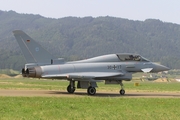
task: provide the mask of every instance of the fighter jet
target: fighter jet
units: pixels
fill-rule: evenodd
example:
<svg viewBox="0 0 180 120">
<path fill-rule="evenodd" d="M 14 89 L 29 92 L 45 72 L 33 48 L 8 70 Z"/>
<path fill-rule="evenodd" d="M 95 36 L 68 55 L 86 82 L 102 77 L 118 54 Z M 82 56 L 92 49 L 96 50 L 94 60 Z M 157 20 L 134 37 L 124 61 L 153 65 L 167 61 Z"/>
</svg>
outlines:
<svg viewBox="0 0 180 120">
<path fill-rule="evenodd" d="M 34 78 L 57 79 L 65 79 L 69 81 L 69 85 L 67 87 L 67 93 L 74 93 L 77 88 L 87 89 L 87 93 L 90 95 L 95 95 L 96 93 L 97 82 L 105 81 L 105 84 L 120 84 L 121 87 L 119 92 L 121 96 L 125 94 L 125 90 L 124 90 L 122 81 L 132 81 L 132 74 L 138 72 L 157 72 L 166 71 L 170 69 L 165 66 L 152 62 L 138 54 L 124 53 L 109 54 L 78 61 L 71 61 L 67 62 L 62 58 L 57 59 L 43 48 L 43 47 L 21 30 L 15 30 L 13 32 L 16 39 L 24 55 L 27 62 L 22 70 L 22 75 L 25 77 Z M 76 84 L 77 81 L 77 86 Z"/>
</svg>

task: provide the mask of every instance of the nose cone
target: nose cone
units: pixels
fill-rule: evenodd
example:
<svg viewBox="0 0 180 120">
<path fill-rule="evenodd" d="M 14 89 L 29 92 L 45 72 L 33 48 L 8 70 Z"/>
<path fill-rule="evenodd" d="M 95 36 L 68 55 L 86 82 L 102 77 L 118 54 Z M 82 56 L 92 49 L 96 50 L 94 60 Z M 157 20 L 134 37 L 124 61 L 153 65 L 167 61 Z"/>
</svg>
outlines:
<svg viewBox="0 0 180 120">
<path fill-rule="evenodd" d="M 171 69 L 167 67 L 159 64 L 154 63 L 154 67 L 155 66 L 153 70 L 151 71 L 154 72 L 158 72 L 167 71 Z"/>
</svg>

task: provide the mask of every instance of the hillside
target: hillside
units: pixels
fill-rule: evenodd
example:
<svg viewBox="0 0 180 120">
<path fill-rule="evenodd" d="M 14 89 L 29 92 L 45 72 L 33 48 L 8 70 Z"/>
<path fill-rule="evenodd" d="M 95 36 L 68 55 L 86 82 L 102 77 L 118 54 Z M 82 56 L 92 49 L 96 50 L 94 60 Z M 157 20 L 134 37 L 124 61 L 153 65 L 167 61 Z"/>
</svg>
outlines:
<svg viewBox="0 0 180 120">
<path fill-rule="evenodd" d="M 138 53 L 152 61 L 158 62 L 171 68 L 176 69 L 180 68 L 180 57 L 179 53 L 180 49 L 180 25 L 176 24 L 161 22 L 163 21 L 152 19 L 148 19 L 144 21 L 135 21 L 126 19 L 110 17 L 109 16 L 103 17 L 96 17 L 98 18 L 88 17 L 81 18 L 75 17 L 69 17 L 58 19 L 46 18 L 39 15 L 25 14 L 19 14 L 13 11 L 0 11 L 0 27 L 1 25 L 0 34 L 0 69 L 4 69 L 8 68 L 12 69 L 19 70 L 24 66 L 25 60 L 23 57 L 19 47 L 12 33 L 13 30 L 19 29 L 24 31 L 31 36 L 46 48 L 50 52 L 59 57 L 64 57 L 68 60 L 75 60 L 93 57 L 95 56 L 112 53 L 120 53 L 125 52 Z"/>
</svg>

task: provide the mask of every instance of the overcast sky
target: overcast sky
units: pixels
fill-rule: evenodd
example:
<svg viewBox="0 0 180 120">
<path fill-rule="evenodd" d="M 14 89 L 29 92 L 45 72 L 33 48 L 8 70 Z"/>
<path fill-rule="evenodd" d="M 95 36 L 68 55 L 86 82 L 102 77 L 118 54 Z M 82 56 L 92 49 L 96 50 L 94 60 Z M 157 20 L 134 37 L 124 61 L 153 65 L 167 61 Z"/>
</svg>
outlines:
<svg viewBox="0 0 180 120">
<path fill-rule="evenodd" d="M 59 18 L 70 16 L 81 17 L 90 16 L 94 17 L 103 16 L 111 16 L 115 17 L 126 18 L 132 20 L 139 20 L 144 21 L 144 20 L 149 18 L 162 20 L 164 22 L 170 22 L 180 24 L 180 0 L 0 0 L 0 10 L 7 11 L 11 10 L 15 11 L 19 13 L 38 14 L 44 16 L 44 17 Z"/>
</svg>

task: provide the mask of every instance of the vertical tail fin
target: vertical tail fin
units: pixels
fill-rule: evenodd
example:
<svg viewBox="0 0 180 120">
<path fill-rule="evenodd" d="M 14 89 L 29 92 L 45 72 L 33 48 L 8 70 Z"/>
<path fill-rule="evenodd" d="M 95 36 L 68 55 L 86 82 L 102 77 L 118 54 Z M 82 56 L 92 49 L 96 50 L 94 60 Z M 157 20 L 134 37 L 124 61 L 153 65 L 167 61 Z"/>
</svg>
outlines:
<svg viewBox="0 0 180 120">
<path fill-rule="evenodd" d="M 23 53 L 23 54 L 25 57 L 27 63 L 51 63 L 51 59 L 55 58 L 39 44 L 30 37 L 27 34 L 20 30 L 16 30 L 14 31 L 13 32 L 15 37 Z"/>
</svg>

